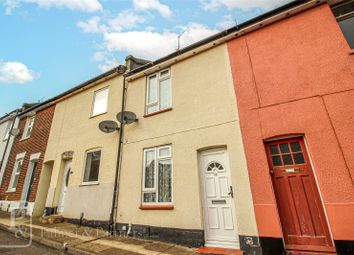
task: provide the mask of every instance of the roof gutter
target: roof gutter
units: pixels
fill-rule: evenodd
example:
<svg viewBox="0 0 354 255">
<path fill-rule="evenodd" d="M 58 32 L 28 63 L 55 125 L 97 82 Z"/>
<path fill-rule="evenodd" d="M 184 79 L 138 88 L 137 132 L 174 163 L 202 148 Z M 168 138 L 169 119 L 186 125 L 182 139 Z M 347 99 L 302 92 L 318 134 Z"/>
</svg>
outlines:
<svg viewBox="0 0 354 255">
<path fill-rule="evenodd" d="M 228 41 L 242 36 L 253 31 L 274 23 L 324 3 L 328 1 L 324 0 L 296 0 L 298 1 L 293 1 L 285 5 L 254 18 L 231 28 L 209 37 L 190 45 L 164 57 L 151 62 L 133 70 L 125 74 L 127 81 L 130 81 L 155 72 L 192 56 L 215 47 Z"/>
<path fill-rule="evenodd" d="M 113 77 L 120 75 L 120 71 L 124 67 L 125 69 L 125 65 L 120 65 L 116 67 L 87 81 L 82 83 L 77 86 L 54 97 L 24 111 L 20 114 L 20 118 L 22 116 L 26 116 L 30 115 L 31 112 L 36 112 L 47 107 L 74 95 L 82 91 L 92 87 L 100 83 L 104 80 L 107 80 L 112 78 Z"/>
</svg>

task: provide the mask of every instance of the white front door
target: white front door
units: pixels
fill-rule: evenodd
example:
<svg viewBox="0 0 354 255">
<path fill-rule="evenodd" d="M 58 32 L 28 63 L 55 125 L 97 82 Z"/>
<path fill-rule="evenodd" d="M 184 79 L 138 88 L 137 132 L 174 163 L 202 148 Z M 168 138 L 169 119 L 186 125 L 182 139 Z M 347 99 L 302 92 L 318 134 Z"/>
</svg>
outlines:
<svg viewBox="0 0 354 255">
<path fill-rule="evenodd" d="M 64 210 L 65 197 L 67 190 L 68 183 L 71 169 L 71 160 L 67 160 L 65 163 L 64 167 L 64 171 L 62 179 L 61 190 L 59 201 L 57 208 L 57 213 L 62 213 Z"/>
<path fill-rule="evenodd" d="M 239 248 L 239 243 L 235 212 L 233 195 L 233 190 L 230 175 L 230 170 L 228 156 L 226 150 L 214 150 L 201 153 L 201 173 L 203 192 L 204 221 L 206 246 L 222 247 L 235 248 Z"/>
</svg>

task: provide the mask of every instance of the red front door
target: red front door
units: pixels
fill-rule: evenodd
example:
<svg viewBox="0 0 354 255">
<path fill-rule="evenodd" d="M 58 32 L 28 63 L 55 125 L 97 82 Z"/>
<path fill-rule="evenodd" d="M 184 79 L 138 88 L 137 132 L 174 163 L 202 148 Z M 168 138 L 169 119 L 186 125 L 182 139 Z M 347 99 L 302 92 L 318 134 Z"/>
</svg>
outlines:
<svg viewBox="0 0 354 255">
<path fill-rule="evenodd" d="M 304 142 L 302 138 L 292 138 L 290 139 L 273 141 L 266 144 L 266 148 L 274 190 L 284 238 L 285 246 L 286 250 L 305 250 L 334 252 L 335 248 L 333 246 L 319 193 Z"/>
</svg>

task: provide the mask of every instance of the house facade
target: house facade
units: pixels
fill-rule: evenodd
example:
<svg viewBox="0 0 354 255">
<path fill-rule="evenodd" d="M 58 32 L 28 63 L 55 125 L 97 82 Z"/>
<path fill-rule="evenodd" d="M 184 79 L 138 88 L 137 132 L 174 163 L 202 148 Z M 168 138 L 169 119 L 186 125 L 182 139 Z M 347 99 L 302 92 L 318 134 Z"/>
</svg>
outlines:
<svg viewBox="0 0 354 255">
<path fill-rule="evenodd" d="M 46 200 L 46 214 L 60 214 L 66 218 L 76 220 L 82 217 L 91 222 L 102 222 L 97 224 L 107 224 L 109 218 L 112 201 L 113 185 L 117 154 L 118 138 L 118 132 L 113 132 L 109 134 L 103 133 L 99 128 L 99 123 L 105 120 L 116 120 L 116 114 L 120 111 L 119 106 L 122 99 L 122 90 L 123 78 L 115 70 L 111 70 L 65 93 L 58 98 L 48 142 L 48 146 L 44 160 L 45 164 L 52 172 L 48 194 Z"/>
<path fill-rule="evenodd" d="M 354 23 L 354 1 L 348 1 L 335 6 L 317 1 L 313 7 L 291 17 L 267 26 L 260 21 L 257 26 L 262 28 L 229 41 L 228 47 L 244 145 L 252 191 L 254 207 L 260 239 L 264 249 L 276 254 L 282 254 L 283 250 L 353 254 L 354 228 L 354 191 L 353 187 L 354 165 L 353 157 L 354 145 L 354 57 L 353 53 Z M 293 10 L 288 8 L 283 14 L 289 16 Z"/>
<path fill-rule="evenodd" d="M 127 231 L 132 235 L 167 241 L 194 247 L 207 246 L 242 249 L 251 253 L 259 249 L 258 235 L 252 202 L 252 196 L 248 179 L 248 172 L 243 147 L 227 49 L 226 43 L 207 49 L 196 48 L 191 57 L 189 52 L 173 57 L 169 57 L 157 64 L 147 65 L 126 74 L 127 86 L 125 110 L 136 113 L 138 121 L 125 126 L 119 189 L 117 221 L 119 231 Z"/>
<path fill-rule="evenodd" d="M 44 207 L 45 195 L 48 188 L 47 181 L 49 172 L 42 171 L 43 161 L 55 106 L 53 103 L 47 104 L 39 104 L 21 112 L 18 117 L 19 121 L 18 125 L 19 133 L 15 136 L 9 157 L 6 165 L 0 190 L 0 202 L 2 210 L 11 211 L 17 209 L 22 209 L 26 210 L 26 214 L 37 216 L 42 215 Z"/>
<path fill-rule="evenodd" d="M 3 176 L 7 163 L 15 136 L 11 133 L 17 132 L 19 121 L 18 115 L 23 111 L 35 105 L 36 104 L 29 104 L 25 103 L 22 107 L 15 110 L 7 114 L 6 114 L 0 118 L 0 184 L 1 186 Z"/>
<path fill-rule="evenodd" d="M 9 114 L 7 114 L 0 119 L 0 184 L 1 186 L 3 174 L 5 170 L 8 159 L 14 139 L 14 136 L 11 136 L 10 133 L 11 129 L 17 128 L 18 124 L 18 120 L 16 111 L 14 111 Z"/>
</svg>

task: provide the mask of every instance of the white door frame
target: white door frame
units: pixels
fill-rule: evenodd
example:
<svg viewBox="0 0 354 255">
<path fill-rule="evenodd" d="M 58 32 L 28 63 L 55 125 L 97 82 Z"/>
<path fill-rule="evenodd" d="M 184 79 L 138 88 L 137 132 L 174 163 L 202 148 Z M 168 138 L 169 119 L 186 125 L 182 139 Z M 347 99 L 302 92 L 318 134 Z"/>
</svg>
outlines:
<svg viewBox="0 0 354 255">
<path fill-rule="evenodd" d="M 65 161 L 63 174 L 62 178 L 61 187 L 60 191 L 58 204 L 57 209 L 57 213 L 64 213 L 65 199 L 67 188 L 66 183 L 66 179 L 70 173 L 72 160 L 71 159 Z"/>
<path fill-rule="evenodd" d="M 25 207 L 26 201 L 27 203 L 26 199 L 30 187 L 29 187 L 31 179 L 34 170 L 34 162 L 37 161 L 37 165 L 41 153 L 35 153 L 37 154 L 32 154 L 30 157 L 26 175 L 22 191 L 21 196 L 20 206 L 21 208 Z M 38 169 L 38 164 L 37 167 Z M 36 170 L 38 170 L 37 168 Z"/>
<path fill-rule="evenodd" d="M 224 163 L 226 170 L 226 174 L 229 186 L 230 185 L 233 187 L 231 176 L 229 160 L 228 155 L 226 148 L 215 149 L 207 150 L 200 152 L 199 157 L 199 170 L 200 176 L 202 204 L 203 220 L 205 240 L 205 246 L 215 247 L 232 248 L 239 248 L 239 241 L 237 221 L 235 207 L 235 202 L 233 198 L 229 199 L 230 203 L 230 206 L 232 210 L 232 218 L 233 222 L 234 234 L 235 235 L 233 240 L 226 240 L 221 237 L 217 239 L 209 237 L 209 228 L 207 208 L 207 201 L 205 187 L 205 173 L 206 169 L 203 168 L 203 158 L 206 156 L 218 155 L 223 154 L 224 156 Z M 234 198 L 237 194 L 235 192 L 235 188 L 233 188 L 233 192 Z"/>
</svg>

